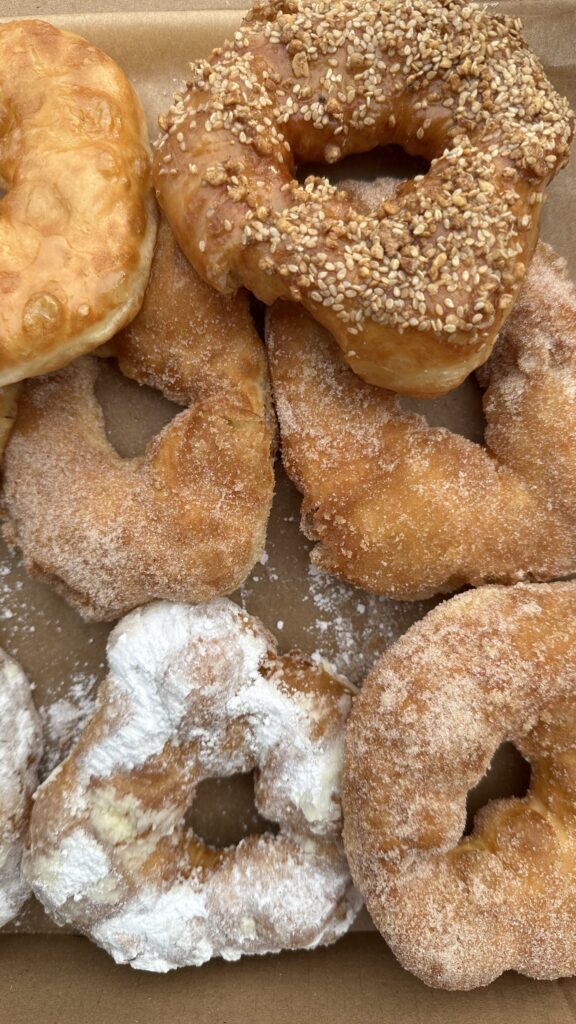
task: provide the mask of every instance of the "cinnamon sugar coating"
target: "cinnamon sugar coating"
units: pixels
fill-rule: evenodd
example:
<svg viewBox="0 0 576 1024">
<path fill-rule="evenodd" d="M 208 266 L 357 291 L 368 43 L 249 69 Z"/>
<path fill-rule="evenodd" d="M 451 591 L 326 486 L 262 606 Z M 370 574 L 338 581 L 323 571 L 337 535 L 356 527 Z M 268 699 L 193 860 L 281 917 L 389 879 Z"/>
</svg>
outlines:
<svg viewBox="0 0 576 1024">
<path fill-rule="evenodd" d="M 343 790 L 345 844 L 353 876 L 376 923 L 402 964 L 430 985 L 453 990 L 486 985 L 508 969 L 540 980 L 576 975 L 576 633 L 576 582 L 483 588 L 446 601 L 410 629 L 377 663 L 356 699 L 347 730 Z M 491 801 L 477 813 L 471 835 L 464 835 L 467 792 L 482 778 L 498 745 L 510 740 L 531 765 L 531 781 L 526 797 Z"/>
<path fill-rule="evenodd" d="M 39 899 L 57 921 L 70 923 L 100 944 L 119 962 L 155 972 L 204 962 L 217 955 L 232 961 L 244 955 L 312 947 L 333 941 L 348 929 L 361 903 L 352 885 L 341 842 L 340 779 L 345 719 L 350 707 L 350 687 L 321 664 L 295 652 L 279 657 L 275 642 L 259 622 L 225 599 L 194 607 L 158 601 L 127 616 L 112 632 L 108 647 L 110 673 L 99 693 L 96 712 L 71 754 L 37 791 L 24 871 Z M 256 769 L 255 799 L 260 812 L 279 826 L 278 834 L 251 835 L 232 848 L 212 849 L 186 826 L 185 815 L 201 779 Z"/>
<path fill-rule="evenodd" d="M 55 370 L 105 342 L 138 313 L 148 280 L 156 230 L 156 217 L 151 185 L 149 141 L 143 110 L 130 82 L 111 58 L 80 37 L 38 20 L 21 20 L 0 25 L 0 186 L 7 191 L 0 201 L 0 386 Z"/>
<path fill-rule="evenodd" d="M 555 93 L 539 62 L 522 39 L 520 22 L 462 0 L 263 0 L 255 3 L 231 42 L 191 66 L 191 78 L 161 123 L 164 133 L 158 140 L 154 166 L 157 194 L 185 252 L 201 275 L 224 293 L 244 284 L 268 304 L 280 298 L 296 301 L 333 334 L 350 366 L 366 381 L 401 392 L 429 397 L 452 389 L 487 358 L 499 330 L 514 303 L 537 241 L 540 210 L 546 185 L 567 159 L 574 123 L 568 104 Z M 314 160 L 328 163 L 391 142 L 432 161 L 429 172 L 404 185 L 397 197 L 369 213 L 323 178 L 295 181 L 295 164 Z"/>
<path fill-rule="evenodd" d="M 160 390 L 166 397 L 187 407 L 150 442 L 143 457 L 121 459 L 106 437 L 102 411 L 94 392 L 100 361 L 87 357 L 51 376 L 28 381 L 22 389 L 15 426 L 5 454 L 4 487 L 8 539 L 22 550 L 27 570 L 48 582 L 88 619 L 111 619 L 155 597 L 200 601 L 234 590 L 247 575 L 263 549 L 273 490 L 272 456 L 275 438 L 264 353 L 250 316 L 245 294 L 224 300 L 201 282 L 178 249 L 169 227 L 162 223 L 151 278 L 140 315 L 114 342 L 119 365 L 126 375 Z"/>
<path fill-rule="evenodd" d="M 396 397 L 363 383 L 347 368 L 328 334 L 298 306 L 278 303 L 268 315 L 268 338 L 271 372 L 281 433 L 284 466 L 303 496 L 302 529 L 316 543 L 311 560 L 321 568 L 363 588 L 395 598 L 412 599 L 495 581 L 510 583 L 525 579 L 547 580 L 576 573 L 576 289 L 568 279 L 564 262 L 541 242 L 522 291 L 488 363 L 480 371 L 486 420 L 485 448 L 445 429 L 430 426 L 422 416 L 403 410 Z"/>
</svg>

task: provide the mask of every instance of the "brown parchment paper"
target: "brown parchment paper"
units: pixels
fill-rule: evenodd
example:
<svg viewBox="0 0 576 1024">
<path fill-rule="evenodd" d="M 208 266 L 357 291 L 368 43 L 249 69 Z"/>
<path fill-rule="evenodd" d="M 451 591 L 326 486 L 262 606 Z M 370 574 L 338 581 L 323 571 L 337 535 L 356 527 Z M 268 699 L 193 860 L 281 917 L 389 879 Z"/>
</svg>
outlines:
<svg viewBox="0 0 576 1024">
<path fill-rule="evenodd" d="M 262 619 L 277 636 L 282 650 L 297 646 L 309 652 L 319 651 L 359 684 L 376 657 L 436 602 L 396 603 L 351 587 L 311 570 L 308 557 L 310 545 L 299 531 L 300 498 L 278 465 L 276 496 L 268 532 L 266 555 L 234 598 Z M 0 644 L 20 661 L 31 679 L 45 728 L 45 773 L 59 761 L 90 712 L 96 688 L 106 671 L 105 647 L 109 624 L 87 624 L 46 586 L 29 578 L 15 555 L 0 541 Z M 0 0 L 1 17 L 32 13 L 84 35 L 115 58 L 131 78 L 144 104 L 152 137 L 156 135 L 156 117 L 170 105 L 171 95 L 185 76 L 189 61 L 210 51 L 234 30 L 242 15 L 234 0 L 214 10 L 207 0 L 192 0 L 192 10 L 145 13 L 57 13 L 79 7 L 67 0 L 28 4 Z M 526 36 L 542 59 L 551 78 L 576 108 L 576 0 L 525 2 L 495 4 L 498 9 L 523 15 Z M 112 368 L 104 374 L 99 393 L 105 412 L 109 437 L 123 456 L 135 455 L 177 410 L 155 393 L 123 380 Z M 194 805 L 194 825 L 215 842 L 229 842 L 259 825 L 252 806 L 249 779 L 209 784 Z M 571 231 L 576 215 L 576 159 L 552 186 L 544 213 L 542 236 L 568 259 L 572 273 L 576 277 L 576 252 Z M 431 402 L 410 402 L 431 420 L 479 441 L 484 430 L 478 387 L 470 380 L 453 394 Z M 476 799 L 480 803 L 489 795 L 513 792 L 524 770 L 509 750 L 502 753 Z M 55 929 L 32 900 L 8 930 L 45 932 Z M 330 177 L 375 177 L 377 165 L 368 158 L 335 168 Z M 378 163 L 378 173 L 404 175 L 405 166 Z M 359 922 L 359 928 L 371 927 L 366 914 Z"/>
</svg>

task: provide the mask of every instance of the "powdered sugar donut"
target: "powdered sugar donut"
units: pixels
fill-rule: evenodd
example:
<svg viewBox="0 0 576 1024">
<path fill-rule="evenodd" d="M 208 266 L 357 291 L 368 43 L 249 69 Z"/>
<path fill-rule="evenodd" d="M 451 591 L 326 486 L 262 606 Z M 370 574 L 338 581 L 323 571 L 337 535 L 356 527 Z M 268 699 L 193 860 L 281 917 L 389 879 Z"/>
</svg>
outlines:
<svg viewBox="0 0 576 1024">
<path fill-rule="evenodd" d="M 31 891 L 21 878 L 20 867 L 25 832 L 28 822 L 31 795 L 37 784 L 36 770 L 41 751 L 41 734 L 39 720 L 31 699 L 29 683 L 22 668 L 0 649 L 0 927 L 14 917 Z"/>
<path fill-rule="evenodd" d="M 130 614 L 113 630 L 108 649 L 110 674 L 101 689 L 96 713 L 70 756 L 38 790 L 24 871 L 39 899 L 58 922 L 72 924 L 105 948 L 118 962 L 153 971 L 200 964 L 217 955 L 232 960 L 244 954 L 262 954 L 288 948 L 309 948 L 336 940 L 349 926 L 361 902 L 352 886 L 341 843 L 339 790 L 344 724 L 350 705 L 350 687 L 298 651 L 279 658 L 274 641 L 261 624 L 224 599 L 196 607 L 158 602 Z M 254 835 L 227 849 L 210 848 L 184 826 L 184 816 L 200 780 L 257 769 L 256 800 L 259 812 L 280 825 L 278 835 Z"/>
</svg>

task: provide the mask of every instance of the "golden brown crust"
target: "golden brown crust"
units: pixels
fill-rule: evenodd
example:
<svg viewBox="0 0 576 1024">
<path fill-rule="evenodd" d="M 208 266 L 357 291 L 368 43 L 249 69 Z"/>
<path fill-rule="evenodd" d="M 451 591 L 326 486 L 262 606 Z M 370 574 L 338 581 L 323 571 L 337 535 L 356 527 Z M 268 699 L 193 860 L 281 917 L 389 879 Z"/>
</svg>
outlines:
<svg viewBox="0 0 576 1024">
<path fill-rule="evenodd" d="M 430 427 L 422 417 L 403 410 L 395 397 L 365 384 L 348 370 L 328 335 L 300 307 L 278 303 L 268 315 L 268 336 L 271 372 L 280 427 L 284 465 L 303 495 L 303 530 L 317 545 L 311 557 L 316 565 L 363 588 L 397 598 L 411 599 L 490 581 L 513 582 L 523 579 L 550 579 L 576 572 L 576 289 L 569 281 L 563 261 L 541 243 L 527 281 L 491 359 L 483 371 L 486 449 L 444 429 Z"/>
<path fill-rule="evenodd" d="M 452 598 L 410 629 L 377 663 L 356 700 L 347 728 L 343 793 L 345 843 L 353 876 L 376 923 L 402 964 L 430 985 L 464 990 L 488 983 L 504 971 L 514 970 L 534 978 L 549 979 L 576 974 L 576 890 L 574 870 L 576 847 L 576 582 L 506 588 L 489 587 Z M 533 767 L 529 790 L 524 798 L 492 801 L 476 815 L 472 835 L 464 836 L 467 793 L 483 776 L 497 747 L 505 740 L 512 742 Z"/>
<path fill-rule="evenodd" d="M 275 437 L 270 415 L 265 356 L 251 320 L 245 295 L 222 301 L 199 279 L 177 248 L 170 230 L 164 223 L 160 230 L 151 279 L 140 315 L 114 342 L 120 366 L 127 374 L 187 406 L 150 444 L 142 457 L 122 460 L 106 438 L 102 412 L 94 393 L 99 361 L 87 357 L 54 375 L 26 382 L 20 400 L 16 424 L 5 457 L 5 502 L 9 519 L 6 530 L 11 541 L 21 548 L 29 571 L 47 580 L 88 619 L 111 619 L 155 597 L 196 602 L 233 590 L 240 584 L 262 551 L 273 490 L 272 453 Z"/>
<path fill-rule="evenodd" d="M 105 342 L 135 315 L 141 304 L 152 258 L 156 220 L 151 188 L 148 136 L 142 107 L 125 75 L 111 59 L 80 37 L 39 21 L 14 21 L 0 26 L 0 181 L 8 191 L 0 203 L 0 386 L 54 370 Z"/>
<path fill-rule="evenodd" d="M 348 363 L 366 381 L 404 393 L 429 396 L 450 390 L 486 358 L 516 297 L 537 241 L 540 207 L 546 185 L 567 158 L 574 122 L 566 101 L 560 99 L 521 36 L 520 24 L 461 0 L 291 0 L 257 1 L 232 41 L 195 65 L 187 88 L 170 109 L 155 157 L 155 181 L 160 201 L 186 254 L 203 277 L 225 293 L 242 283 L 268 304 L 280 298 L 298 301 L 335 337 Z M 404 185 L 397 197 L 369 214 L 321 177 L 295 182 L 295 164 L 312 160 L 330 162 L 391 142 L 432 161 L 429 172 Z"/>
</svg>

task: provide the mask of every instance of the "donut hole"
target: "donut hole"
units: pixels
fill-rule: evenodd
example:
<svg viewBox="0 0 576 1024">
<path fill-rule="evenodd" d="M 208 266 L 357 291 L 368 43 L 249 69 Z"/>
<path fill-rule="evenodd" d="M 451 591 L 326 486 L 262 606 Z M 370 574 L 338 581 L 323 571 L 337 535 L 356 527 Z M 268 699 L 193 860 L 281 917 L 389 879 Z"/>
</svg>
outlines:
<svg viewBox="0 0 576 1024">
<path fill-rule="evenodd" d="M 105 430 L 108 441 L 122 458 L 132 458 L 143 454 L 149 441 L 162 430 L 181 410 L 179 406 L 169 401 L 158 391 L 130 380 L 121 374 L 114 363 L 102 360 L 95 388 L 96 397 L 103 411 Z"/>
<path fill-rule="evenodd" d="M 388 179 L 394 179 L 398 185 L 417 176 L 426 174 L 430 166 L 429 162 L 422 158 L 409 155 L 401 147 L 394 145 L 375 147 L 368 153 L 350 155 L 333 164 L 311 163 L 299 165 L 296 172 L 297 181 L 303 182 L 309 175 L 327 178 L 334 185 L 344 187 L 350 183 L 358 183 L 358 193 L 370 204 L 371 192 L 376 204 L 382 199 L 383 179 L 386 179 L 386 187 L 388 191 Z M 389 186 L 390 195 L 395 189 L 392 181 Z"/>
<path fill-rule="evenodd" d="M 256 807 L 254 789 L 254 771 L 226 777 L 210 778 L 203 780 L 197 787 L 192 805 L 185 816 L 185 825 L 210 847 L 219 849 L 234 846 L 249 835 L 266 833 L 277 834 L 279 825 L 269 821 L 261 815 Z"/>
<path fill-rule="evenodd" d="M 448 393 L 435 399 L 417 399 L 406 396 L 400 396 L 400 404 L 405 411 L 417 413 L 423 417 L 431 427 L 443 427 L 455 434 L 460 435 L 479 445 L 483 445 L 486 424 L 482 401 L 482 392 L 474 375 L 470 375 L 459 387 Z"/>
<path fill-rule="evenodd" d="M 265 304 L 257 299 L 252 293 L 248 293 L 250 312 L 256 329 L 261 340 L 265 342 L 266 337 L 265 326 L 267 308 Z"/>
<path fill-rule="evenodd" d="M 492 800 L 514 797 L 519 798 L 524 797 L 529 790 L 531 775 L 531 766 L 512 743 L 506 741 L 496 751 L 486 772 L 474 788 L 468 792 L 466 809 L 467 817 L 464 835 L 469 835 L 473 829 L 475 815 L 484 806 Z"/>
</svg>

